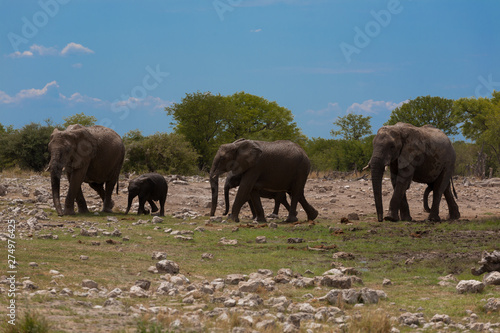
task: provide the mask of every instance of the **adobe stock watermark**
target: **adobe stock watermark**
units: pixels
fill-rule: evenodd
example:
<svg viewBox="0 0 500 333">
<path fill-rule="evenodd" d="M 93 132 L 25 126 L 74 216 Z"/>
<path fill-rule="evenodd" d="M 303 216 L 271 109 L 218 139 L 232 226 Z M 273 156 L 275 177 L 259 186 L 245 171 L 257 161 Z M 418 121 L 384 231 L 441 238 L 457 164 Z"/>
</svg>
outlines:
<svg viewBox="0 0 500 333">
<path fill-rule="evenodd" d="M 38 34 L 40 29 L 44 28 L 49 23 L 50 19 L 55 17 L 59 12 L 61 5 L 65 5 L 71 1 L 69 0 L 39 0 L 38 3 L 40 10 L 36 11 L 29 20 L 25 15 L 21 19 L 22 23 L 20 31 L 20 34 L 9 32 L 7 36 L 10 43 L 15 52 L 20 52 L 18 47 L 22 44 L 26 44 Z"/>
<path fill-rule="evenodd" d="M 111 105 L 111 110 L 113 113 L 120 114 L 119 119 L 124 121 L 129 115 L 131 110 L 137 108 L 140 102 L 148 97 L 150 92 L 156 89 L 171 73 L 161 71 L 158 63 L 154 69 L 149 65 L 145 67 L 146 74 L 142 80 L 142 84 L 134 86 L 131 90 L 129 94 L 122 94 L 120 99 L 115 100 Z M 99 123 L 99 125 L 112 128 L 112 120 L 108 118 L 104 118 Z"/>
<path fill-rule="evenodd" d="M 494 82 L 493 79 L 492 74 L 489 74 L 487 79 L 482 76 L 478 76 L 478 81 L 481 83 L 476 86 L 475 91 L 475 95 L 476 97 L 480 97 L 486 95 L 490 95 L 496 90 L 500 90 L 500 82 Z M 483 92 L 486 90 L 486 91 L 483 95 L 482 91 Z"/>
<path fill-rule="evenodd" d="M 340 48 L 344 56 L 347 63 L 351 63 L 353 54 L 360 54 L 362 49 L 366 48 L 371 42 L 375 38 L 381 34 L 382 29 L 387 27 L 391 23 L 393 16 L 400 14 L 404 8 L 399 0 L 389 0 L 385 9 L 377 11 L 373 10 L 369 12 L 373 19 L 366 23 L 363 29 L 357 26 L 354 27 L 355 36 L 354 35 L 352 44 L 345 42 L 340 43 Z"/>
<path fill-rule="evenodd" d="M 226 12 L 231 12 L 242 3 L 242 0 L 213 0 L 212 4 L 219 17 L 220 21 L 224 21 L 224 16 Z"/>
</svg>

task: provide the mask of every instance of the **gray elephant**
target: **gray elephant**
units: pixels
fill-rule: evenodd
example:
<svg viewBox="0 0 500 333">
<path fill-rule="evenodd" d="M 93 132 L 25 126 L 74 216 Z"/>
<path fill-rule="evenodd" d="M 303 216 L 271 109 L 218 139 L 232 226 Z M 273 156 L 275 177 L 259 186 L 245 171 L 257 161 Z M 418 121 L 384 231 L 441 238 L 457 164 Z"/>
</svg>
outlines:
<svg viewBox="0 0 500 333">
<path fill-rule="evenodd" d="M 114 204 L 111 198 L 114 187 L 117 183 L 124 158 L 125 150 L 121 137 L 114 130 L 101 126 L 86 127 L 79 125 L 72 125 L 62 131 L 55 129 L 51 135 L 48 147 L 51 157 L 48 168 L 51 174 L 51 185 L 54 205 L 59 215 L 75 215 L 74 204 L 76 198 L 79 213 L 88 213 L 88 208 L 81 187 L 83 182 L 88 183 L 99 195 L 103 201 L 103 212 L 111 212 Z M 60 180 L 64 168 L 69 182 L 68 191 L 63 211 L 60 201 Z"/>
<path fill-rule="evenodd" d="M 304 189 L 310 169 L 310 162 L 304 150 L 298 145 L 290 141 L 283 140 L 271 142 L 257 141 L 240 139 L 232 143 L 221 145 L 214 159 L 210 172 L 210 181 L 212 193 L 212 202 L 210 215 L 213 216 L 217 205 L 219 176 L 226 172 L 232 171 L 234 175 L 241 176 L 240 184 L 233 205 L 230 218 L 239 223 L 239 212 L 244 203 L 251 199 L 254 204 L 258 222 L 266 222 L 258 191 L 264 190 L 274 192 L 287 192 L 291 198 L 290 210 L 286 222 L 293 222 L 298 221 L 296 210 L 299 201 L 306 213 L 309 220 L 314 220 L 319 213 L 305 200 Z"/>
<path fill-rule="evenodd" d="M 389 207 L 389 215 L 384 218 L 390 221 L 398 221 L 401 213 L 401 220 L 412 221 L 405 191 L 410 187 L 412 181 L 429 184 L 433 192 L 433 201 L 428 220 L 433 221 L 439 221 L 439 207 L 442 195 L 444 194 L 449 210 L 449 219 L 460 219 L 459 208 L 453 197 L 451 189 L 451 179 L 454 169 L 456 155 L 450 140 L 442 131 L 430 125 L 419 127 L 404 123 L 398 123 L 392 126 L 385 126 L 379 129 L 373 141 L 373 153 L 369 163 L 372 175 L 372 183 L 378 220 L 383 221 L 382 182 L 385 166 L 390 166 L 391 180 L 394 191 Z"/>
<path fill-rule="evenodd" d="M 428 213 L 430 213 L 431 210 L 428 203 L 428 200 L 430 192 L 432 192 L 433 188 L 433 184 L 428 184 L 428 187 L 425 189 L 423 199 L 424 211 Z M 453 178 L 451 178 L 451 185 L 453 192 L 454 197 L 457 198 L 458 198 L 453 183 Z"/>
<path fill-rule="evenodd" d="M 274 199 L 275 204 L 273 212 L 268 216 L 271 217 L 276 218 L 278 217 L 280 205 L 283 205 L 289 212 L 290 206 L 286 198 L 286 192 L 273 192 L 262 190 L 259 192 L 259 196 L 265 198 Z M 229 172 L 226 178 L 224 188 L 225 210 L 223 215 L 227 215 L 230 209 L 229 194 L 230 189 L 238 187 L 242 178 L 242 174 L 238 175 L 235 175 L 231 172 Z M 254 205 L 250 199 L 248 202 L 250 208 L 252 212 L 252 218 L 254 219 L 257 217 Z"/>
<path fill-rule="evenodd" d="M 128 205 L 125 214 L 127 214 L 131 207 L 133 199 L 137 196 L 139 197 L 139 202 L 138 215 L 143 214 L 149 214 L 149 211 L 144 208 L 146 201 L 150 204 L 152 213 L 157 212 L 158 208 L 154 202 L 154 200 L 159 201 L 160 207 L 159 215 L 164 217 L 164 209 L 168 191 L 168 186 L 166 180 L 162 175 L 155 173 L 146 173 L 130 181 L 128 188 Z"/>
</svg>

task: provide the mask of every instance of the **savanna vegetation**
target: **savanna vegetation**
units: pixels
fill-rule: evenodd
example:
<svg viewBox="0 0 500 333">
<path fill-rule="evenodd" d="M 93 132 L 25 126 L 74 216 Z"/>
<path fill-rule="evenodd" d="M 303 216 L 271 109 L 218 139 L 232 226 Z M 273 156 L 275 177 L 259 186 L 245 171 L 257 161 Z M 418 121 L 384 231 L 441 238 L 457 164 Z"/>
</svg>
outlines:
<svg viewBox="0 0 500 333">
<path fill-rule="evenodd" d="M 127 152 L 124 172 L 139 172 L 153 171 L 188 175 L 207 171 L 220 144 L 230 142 L 240 138 L 270 141 L 284 139 L 294 141 L 304 147 L 312 162 L 313 172 L 344 171 L 358 171 L 369 162 L 372 150 L 372 140 L 377 130 L 371 127 L 369 116 L 350 114 L 340 117 L 332 124 L 331 138 L 307 138 L 295 122 L 291 110 L 257 96 L 242 92 L 227 96 L 198 92 L 187 94 L 181 101 L 166 108 L 166 114 L 172 117 L 173 133 L 160 133 L 144 136 L 139 129 L 128 132 L 123 137 Z M 401 121 L 417 125 L 432 124 L 450 136 L 461 134 L 468 141 L 455 141 L 454 146 L 457 153 L 456 174 L 469 176 L 474 175 L 479 177 L 498 176 L 500 172 L 500 92 L 494 91 L 491 97 L 472 97 L 453 100 L 440 97 L 420 96 L 393 110 L 385 125 L 391 125 Z M 31 123 L 19 129 L 0 124 L 0 169 L 17 167 L 38 172 L 44 170 L 50 158 L 47 147 L 53 128 L 63 129 L 69 125 L 78 123 L 87 126 L 96 124 L 97 118 L 80 113 L 63 119 L 63 124 L 54 124 L 52 120 L 47 120 L 45 124 Z"/>
</svg>

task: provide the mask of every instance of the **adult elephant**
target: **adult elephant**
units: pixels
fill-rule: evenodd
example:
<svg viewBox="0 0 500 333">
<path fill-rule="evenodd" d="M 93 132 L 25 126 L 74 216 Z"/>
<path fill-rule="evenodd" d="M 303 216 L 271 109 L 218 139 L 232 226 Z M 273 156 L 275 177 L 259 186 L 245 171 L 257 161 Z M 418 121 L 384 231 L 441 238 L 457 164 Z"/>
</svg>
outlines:
<svg viewBox="0 0 500 333">
<path fill-rule="evenodd" d="M 269 142 L 241 139 L 231 143 L 221 145 L 215 156 L 210 173 L 210 181 L 212 193 L 211 216 L 215 213 L 218 195 L 218 179 L 221 174 L 231 171 L 235 176 L 241 176 L 239 187 L 233 205 L 230 218 L 239 223 L 239 213 L 242 206 L 246 201 L 250 200 L 254 203 L 258 222 L 266 221 L 260 200 L 259 191 L 282 192 L 288 192 L 291 198 L 290 210 L 286 222 L 293 222 L 298 221 L 296 210 L 299 201 L 306 213 L 309 220 L 314 220 L 319 213 L 306 201 L 304 194 L 304 188 L 310 169 L 310 162 L 304 150 L 293 142 L 284 140 Z"/>
<path fill-rule="evenodd" d="M 53 199 L 54 205 L 59 215 L 75 215 L 74 204 L 76 198 L 79 213 L 86 213 L 88 210 L 81 187 L 82 182 L 88 183 L 99 195 L 103 201 L 103 212 L 112 212 L 113 202 L 111 198 L 114 187 L 117 183 L 124 158 L 125 150 L 121 137 L 114 130 L 101 126 L 86 127 L 79 125 L 72 125 L 62 131 L 55 129 L 51 135 L 49 146 L 51 157 L 49 164 Z M 63 209 L 60 202 L 60 180 L 64 168 L 69 182 L 65 204 Z"/>
<path fill-rule="evenodd" d="M 286 198 L 286 192 L 273 192 L 262 190 L 259 192 L 259 196 L 264 198 L 273 199 L 275 204 L 273 211 L 268 217 L 278 218 L 280 205 L 283 205 L 289 212 L 290 206 Z M 236 175 L 229 171 L 224 186 L 224 192 L 225 210 L 223 215 L 227 215 L 230 209 L 229 194 L 230 189 L 238 187 L 240 185 L 242 174 Z M 257 218 L 256 213 L 254 205 L 250 199 L 248 203 L 252 212 L 252 218 Z"/>
<path fill-rule="evenodd" d="M 431 221 L 439 221 L 439 207 L 442 195 L 444 194 L 449 208 L 449 219 L 458 219 L 460 215 L 458 206 L 453 197 L 450 183 L 453 172 L 456 157 L 454 149 L 448 137 L 440 130 L 430 125 L 419 127 L 404 123 L 399 123 L 391 126 L 385 126 L 379 129 L 373 141 L 373 153 L 369 163 L 372 175 L 372 183 L 378 220 L 383 221 L 382 182 L 385 166 L 390 166 L 391 180 L 394 192 L 389 205 L 389 215 L 384 218 L 390 221 L 399 221 L 401 212 L 401 220 L 412 221 L 405 191 L 410 187 L 412 180 L 421 183 L 432 184 L 433 201 L 428 218 Z"/>
</svg>

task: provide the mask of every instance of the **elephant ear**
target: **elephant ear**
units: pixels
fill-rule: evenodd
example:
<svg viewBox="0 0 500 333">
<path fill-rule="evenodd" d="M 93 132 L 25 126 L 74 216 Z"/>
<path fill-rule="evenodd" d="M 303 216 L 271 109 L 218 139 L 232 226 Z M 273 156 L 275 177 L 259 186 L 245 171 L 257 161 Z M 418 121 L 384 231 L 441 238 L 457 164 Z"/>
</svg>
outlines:
<svg viewBox="0 0 500 333">
<path fill-rule="evenodd" d="M 70 160 L 71 168 L 76 169 L 87 167 L 91 160 L 96 156 L 98 145 L 98 141 L 85 127 L 75 129 L 74 128 L 66 133 L 71 139 L 73 146 L 72 154 Z"/>
<path fill-rule="evenodd" d="M 404 130 L 401 134 L 402 144 L 402 148 L 400 154 L 398 158 L 398 168 L 403 169 L 407 168 L 411 166 L 415 167 L 423 163 L 423 160 L 426 148 L 425 145 L 425 139 L 418 130 L 409 129 L 408 131 Z"/>
<path fill-rule="evenodd" d="M 235 161 L 231 168 L 234 174 L 240 174 L 244 172 L 255 165 L 262 153 L 262 150 L 258 144 L 254 141 L 250 140 L 241 139 L 234 142 L 237 147 L 237 153 Z"/>
</svg>

